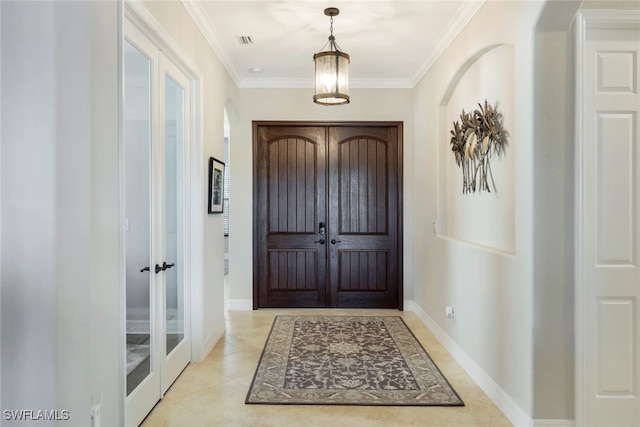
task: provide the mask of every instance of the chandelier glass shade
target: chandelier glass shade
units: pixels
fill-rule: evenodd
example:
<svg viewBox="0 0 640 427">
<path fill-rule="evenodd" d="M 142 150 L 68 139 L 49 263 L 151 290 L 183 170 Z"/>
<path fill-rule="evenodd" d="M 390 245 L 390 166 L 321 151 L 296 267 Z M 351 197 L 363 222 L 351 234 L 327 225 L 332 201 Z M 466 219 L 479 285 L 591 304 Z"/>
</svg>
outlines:
<svg viewBox="0 0 640 427">
<path fill-rule="evenodd" d="M 349 55 L 341 51 L 335 40 L 333 33 L 333 16 L 338 15 L 339 11 L 337 8 L 326 8 L 324 14 L 331 17 L 331 33 L 329 37 L 328 50 L 316 53 L 313 57 L 315 64 L 315 93 L 313 98 L 314 102 L 323 105 L 337 105 L 349 103 L 350 99 L 348 94 L 349 90 L 349 82 L 348 69 L 350 61 Z"/>
</svg>

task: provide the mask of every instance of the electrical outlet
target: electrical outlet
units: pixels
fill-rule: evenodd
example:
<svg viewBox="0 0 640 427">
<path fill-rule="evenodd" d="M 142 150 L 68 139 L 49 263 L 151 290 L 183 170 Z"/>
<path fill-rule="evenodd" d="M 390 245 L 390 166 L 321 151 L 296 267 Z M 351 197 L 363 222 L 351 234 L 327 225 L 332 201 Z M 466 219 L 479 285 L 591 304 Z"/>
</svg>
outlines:
<svg viewBox="0 0 640 427">
<path fill-rule="evenodd" d="M 445 309 L 445 313 L 446 317 L 450 319 L 454 319 L 455 317 L 455 313 L 454 306 L 446 306 Z"/>
</svg>

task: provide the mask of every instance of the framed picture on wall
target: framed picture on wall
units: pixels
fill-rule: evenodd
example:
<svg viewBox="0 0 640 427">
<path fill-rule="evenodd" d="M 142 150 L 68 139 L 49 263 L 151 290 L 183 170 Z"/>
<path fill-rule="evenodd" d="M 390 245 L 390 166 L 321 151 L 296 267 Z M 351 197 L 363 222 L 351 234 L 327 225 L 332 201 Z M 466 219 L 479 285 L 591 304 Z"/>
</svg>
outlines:
<svg viewBox="0 0 640 427">
<path fill-rule="evenodd" d="M 210 157 L 209 162 L 209 181 L 208 190 L 209 188 L 208 197 L 208 213 L 222 213 L 223 211 L 224 179 L 224 172 L 225 164 L 217 159 Z"/>
</svg>

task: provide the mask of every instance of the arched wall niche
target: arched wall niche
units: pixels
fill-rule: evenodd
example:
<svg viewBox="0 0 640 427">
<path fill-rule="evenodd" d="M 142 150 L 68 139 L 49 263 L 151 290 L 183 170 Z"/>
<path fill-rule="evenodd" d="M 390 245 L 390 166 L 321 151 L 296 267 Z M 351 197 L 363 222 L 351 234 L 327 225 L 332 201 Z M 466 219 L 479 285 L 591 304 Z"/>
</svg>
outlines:
<svg viewBox="0 0 640 427">
<path fill-rule="evenodd" d="M 509 44 L 499 44 L 486 47 L 468 59 L 457 71 L 444 93 L 439 109 L 439 148 L 438 223 L 436 229 L 441 237 L 471 244 L 493 251 L 511 255 L 515 254 L 515 199 L 516 181 L 515 166 L 517 143 L 514 139 L 515 131 L 515 55 L 514 46 Z M 478 104 L 484 104 L 485 99 L 502 113 L 504 118 L 504 127 L 510 134 L 506 155 L 491 158 L 491 168 L 493 180 L 489 177 L 491 192 L 486 191 L 463 194 L 462 170 L 456 164 L 449 142 L 454 121 L 459 121 L 462 110 L 472 111 L 478 108 Z M 492 180 L 497 188 L 494 192 Z"/>
</svg>

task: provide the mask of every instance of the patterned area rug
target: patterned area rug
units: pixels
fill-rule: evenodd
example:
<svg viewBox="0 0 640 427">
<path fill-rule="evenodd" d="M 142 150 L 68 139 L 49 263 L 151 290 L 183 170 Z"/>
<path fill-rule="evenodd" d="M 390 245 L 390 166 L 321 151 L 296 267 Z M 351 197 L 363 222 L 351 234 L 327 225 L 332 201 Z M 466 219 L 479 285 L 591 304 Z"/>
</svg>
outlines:
<svg viewBox="0 0 640 427">
<path fill-rule="evenodd" d="M 277 316 L 275 320 L 246 399 L 246 403 L 259 404 L 383 405 L 396 406 L 464 406 L 464 404 L 401 318 L 396 316 Z"/>
</svg>

